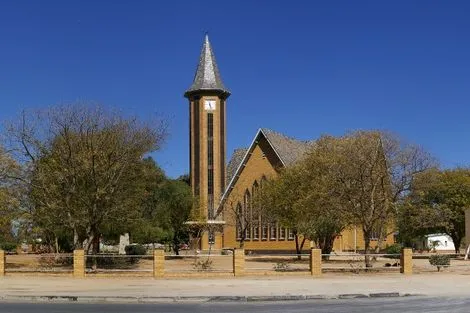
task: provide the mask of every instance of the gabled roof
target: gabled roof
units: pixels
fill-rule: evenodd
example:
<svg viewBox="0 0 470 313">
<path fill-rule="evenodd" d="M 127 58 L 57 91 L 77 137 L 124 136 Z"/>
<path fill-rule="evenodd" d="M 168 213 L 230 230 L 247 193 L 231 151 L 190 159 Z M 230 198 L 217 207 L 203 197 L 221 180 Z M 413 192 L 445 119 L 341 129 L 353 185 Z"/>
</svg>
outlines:
<svg viewBox="0 0 470 313">
<path fill-rule="evenodd" d="M 260 136 L 264 137 L 277 155 L 283 166 L 289 166 L 302 158 L 305 154 L 313 145 L 315 141 L 300 141 L 266 128 L 260 128 L 257 132 L 249 148 L 247 149 L 236 149 L 227 167 L 227 178 L 228 184 L 220 201 L 218 209 L 218 214 L 231 191 L 256 145 L 259 140 Z"/>
<path fill-rule="evenodd" d="M 187 98 L 191 93 L 199 91 L 209 90 L 213 91 L 217 91 L 227 96 L 231 95 L 229 91 L 224 85 L 222 81 L 211 45 L 209 41 L 208 35 L 206 34 L 203 46 L 201 52 L 199 62 L 194 78 L 193 82 L 189 89 L 184 93 Z"/>
<path fill-rule="evenodd" d="M 300 141 L 269 129 L 263 128 L 262 127 L 261 131 L 265 136 L 268 141 L 276 152 L 284 166 L 287 166 L 299 160 L 308 150 L 312 146 L 314 142 L 312 141 Z"/>
<path fill-rule="evenodd" d="M 226 170 L 226 176 L 227 182 L 230 182 L 233 177 L 234 176 L 239 165 L 242 161 L 248 149 L 249 148 L 237 148 L 239 149 L 235 149 L 229 162 L 227 165 Z"/>
</svg>

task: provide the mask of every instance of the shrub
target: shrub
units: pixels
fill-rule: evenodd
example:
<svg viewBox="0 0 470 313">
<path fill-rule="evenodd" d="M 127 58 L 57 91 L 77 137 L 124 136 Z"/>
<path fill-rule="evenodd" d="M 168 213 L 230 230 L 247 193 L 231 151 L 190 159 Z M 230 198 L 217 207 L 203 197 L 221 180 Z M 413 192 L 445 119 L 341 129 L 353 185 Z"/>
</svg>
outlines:
<svg viewBox="0 0 470 313">
<path fill-rule="evenodd" d="M 147 250 L 144 246 L 139 244 L 134 244 L 136 245 L 127 245 L 125 248 L 126 255 L 146 255 L 147 251 Z"/>
<path fill-rule="evenodd" d="M 204 260 L 195 260 L 195 262 L 193 264 L 194 269 L 195 269 L 198 271 L 208 271 L 212 270 L 213 266 L 213 263 L 211 259 L 208 258 Z"/>
<path fill-rule="evenodd" d="M 402 246 L 399 244 L 394 244 L 386 248 L 386 254 L 397 254 L 395 255 L 385 256 L 388 258 L 395 259 L 399 259 L 400 257 Z"/>
<path fill-rule="evenodd" d="M 450 257 L 449 255 L 437 254 L 435 255 L 431 255 L 429 258 L 429 260 L 430 264 L 437 267 L 438 272 L 440 271 L 441 267 L 445 267 L 450 265 Z"/>
<path fill-rule="evenodd" d="M 119 255 L 111 254 L 99 254 L 94 256 L 88 256 L 86 259 L 86 267 L 95 269 L 99 268 L 104 269 L 126 269 L 131 268 L 133 264 L 137 263 L 136 258 L 123 257 Z"/>
<path fill-rule="evenodd" d="M 147 250 L 143 245 L 137 244 L 133 244 L 135 245 L 129 245 L 125 247 L 125 249 L 126 255 L 133 256 L 142 256 L 146 255 L 147 251 Z M 134 264 L 139 262 L 140 261 L 140 257 L 129 257 L 128 260 L 130 264 Z"/>
<path fill-rule="evenodd" d="M 280 272 L 288 271 L 290 266 L 289 265 L 288 263 L 284 261 L 279 261 L 281 262 L 277 262 L 273 267 L 274 270 L 277 271 L 282 271 Z"/>
<path fill-rule="evenodd" d="M 41 255 L 39 259 L 39 265 L 46 268 L 63 267 L 72 266 L 73 264 L 73 258 L 71 257 L 65 257 L 58 255 L 54 255 L 48 254 L 46 255 Z"/>
<path fill-rule="evenodd" d="M 5 242 L 1 244 L 0 243 L 0 248 L 8 252 L 12 252 L 16 251 L 17 245 L 16 243 L 9 242 Z"/>
</svg>

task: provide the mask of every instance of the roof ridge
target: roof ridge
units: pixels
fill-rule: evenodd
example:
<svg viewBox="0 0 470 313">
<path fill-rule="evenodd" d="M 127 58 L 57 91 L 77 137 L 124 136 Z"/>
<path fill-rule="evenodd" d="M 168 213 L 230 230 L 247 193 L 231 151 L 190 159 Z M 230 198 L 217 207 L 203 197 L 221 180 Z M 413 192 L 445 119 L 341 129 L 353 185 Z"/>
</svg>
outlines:
<svg viewBox="0 0 470 313">
<path fill-rule="evenodd" d="M 296 141 L 301 143 L 305 142 L 309 142 L 309 140 L 300 140 L 298 139 L 285 134 L 268 128 L 261 128 L 262 132 L 265 133 L 269 133 L 277 135 L 289 140 Z"/>
</svg>

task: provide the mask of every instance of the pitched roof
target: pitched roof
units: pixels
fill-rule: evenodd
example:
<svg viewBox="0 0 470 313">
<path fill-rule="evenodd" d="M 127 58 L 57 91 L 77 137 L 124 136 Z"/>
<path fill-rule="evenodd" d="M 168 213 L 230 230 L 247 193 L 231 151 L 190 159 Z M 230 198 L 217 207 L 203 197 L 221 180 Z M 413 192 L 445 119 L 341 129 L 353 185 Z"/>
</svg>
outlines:
<svg viewBox="0 0 470 313">
<path fill-rule="evenodd" d="M 227 165 L 226 170 L 226 176 L 227 182 L 230 182 L 234 175 L 239 165 L 242 161 L 248 149 L 249 148 L 237 148 L 239 149 L 235 149 L 229 162 Z"/>
<path fill-rule="evenodd" d="M 218 209 L 218 213 L 222 209 L 223 205 L 235 183 L 249 157 L 250 154 L 256 145 L 259 137 L 264 136 L 284 166 L 288 166 L 301 159 L 310 148 L 314 145 L 314 141 L 300 141 L 266 128 L 260 128 L 258 131 L 248 149 L 244 148 L 236 149 L 227 167 L 227 180 L 228 184 L 220 201 Z"/>
<path fill-rule="evenodd" d="M 221 78 L 215 58 L 213 50 L 209 41 L 208 35 L 206 34 L 203 46 L 201 52 L 199 62 L 194 78 L 193 83 L 185 93 L 185 96 L 188 97 L 191 93 L 203 90 L 209 90 L 218 91 L 228 96 L 230 93 L 228 89 L 224 85 Z"/>
<path fill-rule="evenodd" d="M 262 127 L 261 131 L 269 142 L 278 155 L 284 165 L 284 166 L 288 166 L 302 158 L 308 150 L 313 145 L 314 141 L 300 141 L 269 129 L 263 128 Z"/>
</svg>

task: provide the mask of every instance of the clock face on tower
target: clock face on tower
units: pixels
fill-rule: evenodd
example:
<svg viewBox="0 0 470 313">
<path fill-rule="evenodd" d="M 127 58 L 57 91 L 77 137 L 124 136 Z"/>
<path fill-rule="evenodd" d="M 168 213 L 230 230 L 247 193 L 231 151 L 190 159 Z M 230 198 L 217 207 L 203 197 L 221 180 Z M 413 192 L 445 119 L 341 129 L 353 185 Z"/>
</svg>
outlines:
<svg viewBox="0 0 470 313">
<path fill-rule="evenodd" d="M 205 100 L 204 107 L 205 110 L 215 110 L 216 108 L 216 100 Z"/>
</svg>

